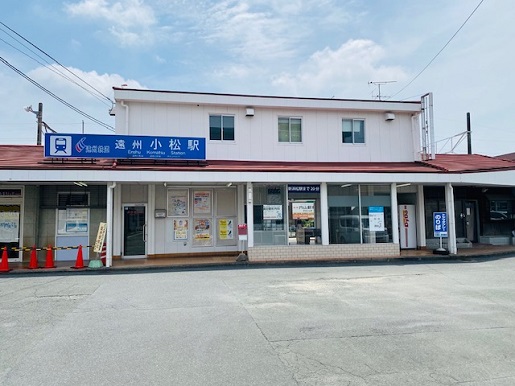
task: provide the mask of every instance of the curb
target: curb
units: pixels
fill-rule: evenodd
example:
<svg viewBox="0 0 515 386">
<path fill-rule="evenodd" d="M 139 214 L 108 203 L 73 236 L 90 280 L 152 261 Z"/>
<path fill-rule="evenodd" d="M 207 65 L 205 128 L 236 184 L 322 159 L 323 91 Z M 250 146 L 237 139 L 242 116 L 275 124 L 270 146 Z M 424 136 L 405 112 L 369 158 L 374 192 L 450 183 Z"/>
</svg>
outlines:
<svg viewBox="0 0 515 386">
<path fill-rule="evenodd" d="M 411 256 L 383 258 L 355 259 L 351 258 L 318 260 L 302 260 L 250 262 L 234 262 L 166 265 L 132 266 L 89 268 L 78 270 L 71 267 L 31 270 L 25 268 L 13 269 L 8 272 L 0 273 L 0 277 L 27 276 L 99 275 L 153 272 L 193 271 L 200 270 L 251 269 L 330 266 L 350 266 L 414 264 L 434 264 L 462 262 L 467 263 L 479 263 L 507 257 L 515 256 L 514 251 L 508 252 L 503 252 L 472 255 L 439 255 Z"/>
</svg>

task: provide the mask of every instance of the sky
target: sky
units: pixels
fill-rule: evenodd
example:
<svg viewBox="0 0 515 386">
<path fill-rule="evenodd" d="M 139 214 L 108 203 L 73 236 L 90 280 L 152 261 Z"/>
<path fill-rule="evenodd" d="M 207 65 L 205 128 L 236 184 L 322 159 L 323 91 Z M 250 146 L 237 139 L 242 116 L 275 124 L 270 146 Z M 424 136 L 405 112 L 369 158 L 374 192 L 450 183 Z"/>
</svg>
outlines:
<svg viewBox="0 0 515 386">
<path fill-rule="evenodd" d="M 250 0 L 244 1 L 222 0 L 1 0 L 0 5 L 0 94 L 0 144 L 36 144 L 37 116 L 23 109 L 30 105 L 37 112 L 39 103 L 43 103 L 43 121 L 56 132 L 113 134 L 114 118 L 109 115 L 114 86 L 160 90 L 353 99 L 377 99 L 380 85 L 381 100 L 417 100 L 430 91 L 434 99 L 434 128 L 437 153 L 466 153 L 467 112 L 471 115 L 472 153 L 493 156 L 515 152 L 515 122 L 513 118 L 515 85 L 514 65 L 515 61 L 515 2 L 511 0 Z"/>
</svg>

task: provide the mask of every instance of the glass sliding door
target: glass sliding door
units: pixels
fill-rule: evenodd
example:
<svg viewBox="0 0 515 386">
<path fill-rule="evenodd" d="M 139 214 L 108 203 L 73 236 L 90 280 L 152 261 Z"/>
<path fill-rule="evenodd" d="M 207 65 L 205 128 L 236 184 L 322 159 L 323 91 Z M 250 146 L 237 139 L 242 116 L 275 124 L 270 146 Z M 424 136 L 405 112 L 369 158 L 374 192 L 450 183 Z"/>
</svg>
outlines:
<svg viewBox="0 0 515 386">
<path fill-rule="evenodd" d="M 142 204 L 123 204 L 123 219 L 124 223 L 123 242 L 123 254 L 124 258 L 146 258 L 147 225 L 146 205 Z"/>
</svg>

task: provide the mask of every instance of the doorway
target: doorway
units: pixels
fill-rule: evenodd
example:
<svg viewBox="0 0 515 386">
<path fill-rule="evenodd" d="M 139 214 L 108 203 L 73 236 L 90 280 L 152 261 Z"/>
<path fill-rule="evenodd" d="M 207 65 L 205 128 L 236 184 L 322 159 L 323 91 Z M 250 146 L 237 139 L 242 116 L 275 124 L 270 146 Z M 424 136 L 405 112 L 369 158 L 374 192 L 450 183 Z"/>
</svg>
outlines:
<svg viewBox="0 0 515 386">
<path fill-rule="evenodd" d="M 147 213 L 145 204 L 124 204 L 123 207 L 123 258 L 146 258 L 147 226 Z"/>
<path fill-rule="evenodd" d="M 456 226 L 456 238 L 465 238 L 469 241 L 474 243 L 478 241 L 477 218 L 477 201 L 467 200 L 456 200 L 455 214 Z"/>
</svg>

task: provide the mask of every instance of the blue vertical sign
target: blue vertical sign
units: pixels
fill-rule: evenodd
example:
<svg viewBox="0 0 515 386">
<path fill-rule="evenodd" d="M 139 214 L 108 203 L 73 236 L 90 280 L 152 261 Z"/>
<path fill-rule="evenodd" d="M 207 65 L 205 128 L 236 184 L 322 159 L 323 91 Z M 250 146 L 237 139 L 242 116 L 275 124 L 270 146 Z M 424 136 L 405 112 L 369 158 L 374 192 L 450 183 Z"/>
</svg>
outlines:
<svg viewBox="0 0 515 386">
<path fill-rule="evenodd" d="M 448 237 L 447 217 L 447 213 L 445 212 L 435 212 L 434 211 L 433 216 L 434 237 Z"/>
</svg>

